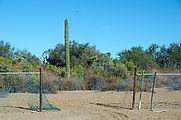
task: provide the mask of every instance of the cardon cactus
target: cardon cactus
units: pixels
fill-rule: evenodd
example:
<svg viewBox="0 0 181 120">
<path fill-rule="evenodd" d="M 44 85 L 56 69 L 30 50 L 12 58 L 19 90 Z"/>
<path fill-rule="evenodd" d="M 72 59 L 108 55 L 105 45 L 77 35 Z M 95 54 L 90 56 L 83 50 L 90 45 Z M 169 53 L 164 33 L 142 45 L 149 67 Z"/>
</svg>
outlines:
<svg viewBox="0 0 181 120">
<path fill-rule="evenodd" d="M 65 57 L 66 61 L 66 74 L 67 78 L 70 78 L 70 58 L 69 45 L 69 32 L 68 19 L 65 19 L 65 51 L 66 59 Z"/>
</svg>

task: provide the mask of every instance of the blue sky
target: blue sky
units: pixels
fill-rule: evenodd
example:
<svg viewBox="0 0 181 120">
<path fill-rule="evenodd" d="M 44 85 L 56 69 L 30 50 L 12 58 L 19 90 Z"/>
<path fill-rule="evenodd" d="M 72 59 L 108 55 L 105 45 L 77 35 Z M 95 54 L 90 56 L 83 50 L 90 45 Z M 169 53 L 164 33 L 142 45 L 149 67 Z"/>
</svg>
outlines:
<svg viewBox="0 0 181 120">
<path fill-rule="evenodd" d="M 142 46 L 146 48 L 153 43 L 160 45 L 168 45 L 173 42 L 181 42 L 181 0 L 0 0 L 0 40 L 4 40 L 6 42 L 10 42 L 12 46 L 21 49 L 26 49 L 40 58 L 44 51 L 55 47 L 56 44 L 60 43 L 64 44 L 64 20 L 67 18 L 69 22 L 70 40 L 74 40 L 80 43 L 85 43 L 89 41 L 90 45 L 95 45 L 97 49 L 104 53 L 108 52 L 112 53 L 112 57 L 119 57 L 115 55 L 122 50 L 129 49 L 134 46 Z"/>
</svg>

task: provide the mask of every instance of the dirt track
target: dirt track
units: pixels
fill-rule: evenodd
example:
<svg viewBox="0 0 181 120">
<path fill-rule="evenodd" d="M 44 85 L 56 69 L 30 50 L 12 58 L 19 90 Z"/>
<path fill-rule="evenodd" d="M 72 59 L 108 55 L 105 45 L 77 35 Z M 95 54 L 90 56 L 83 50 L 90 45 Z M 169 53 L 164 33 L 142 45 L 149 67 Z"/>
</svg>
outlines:
<svg viewBox="0 0 181 120">
<path fill-rule="evenodd" d="M 154 107 L 154 111 L 149 111 L 150 103 L 150 93 L 143 93 L 143 101 L 141 110 L 137 110 L 138 101 L 139 97 L 139 93 L 137 93 L 135 110 L 130 110 L 132 102 L 132 92 L 107 92 L 85 91 L 70 91 L 60 92 L 57 94 L 51 94 L 47 95 L 50 102 L 54 105 L 60 108 L 63 111 L 47 111 L 39 112 L 28 110 L 26 105 L 26 101 L 31 100 L 27 97 L 30 94 L 12 94 L 7 97 L 9 98 L 0 98 L 0 120 L 155 120 L 181 120 L 181 91 L 175 91 L 170 92 L 165 89 L 156 89 L 156 94 L 155 94 L 153 103 Z M 37 95 L 32 95 L 35 96 Z"/>
</svg>

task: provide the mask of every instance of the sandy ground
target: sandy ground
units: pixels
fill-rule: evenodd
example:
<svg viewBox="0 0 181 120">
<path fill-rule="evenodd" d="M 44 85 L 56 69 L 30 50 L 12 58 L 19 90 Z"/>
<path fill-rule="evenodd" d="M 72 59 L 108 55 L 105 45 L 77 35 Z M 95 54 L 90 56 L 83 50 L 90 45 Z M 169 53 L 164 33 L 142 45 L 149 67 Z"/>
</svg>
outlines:
<svg viewBox="0 0 181 120">
<path fill-rule="evenodd" d="M 54 105 L 61 108 L 61 111 L 47 111 L 40 112 L 32 111 L 27 109 L 27 101 L 33 101 L 34 97 L 38 95 L 33 94 L 21 93 L 11 94 L 6 98 L 0 98 L 0 120 L 181 120 L 181 91 L 168 91 L 162 88 L 163 89 L 155 89 L 156 93 L 154 95 L 153 107 L 154 107 L 153 111 L 149 111 L 150 105 L 150 101 L 151 93 L 144 92 L 143 97 L 142 110 L 137 110 L 139 98 L 139 93 L 136 94 L 136 102 L 134 110 L 130 110 L 132 102 L 132 92 L 108 92 L 86 91 L 68 91 L 60 92 L 57 94 L 51 94 L 47 95 L 50 102 Z M 38 103 L 38 98 L 37 101 Z"/>
</svg>

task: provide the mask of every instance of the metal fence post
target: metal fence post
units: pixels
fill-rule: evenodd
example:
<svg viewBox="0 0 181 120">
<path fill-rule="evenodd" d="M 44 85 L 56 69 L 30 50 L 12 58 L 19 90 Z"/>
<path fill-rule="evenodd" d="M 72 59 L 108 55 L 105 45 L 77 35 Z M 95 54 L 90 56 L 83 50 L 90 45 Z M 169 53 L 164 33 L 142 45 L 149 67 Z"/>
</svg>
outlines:
<svg viewBox="0 0 181 120">
<path fill-rule="evenodd" d="M 134 81 L 133 92 L 133 96 L 132 107 L 132 111 L 134 109 L 135 101 L 136 90 L 136 86 L 137 72 L 137 66 L 135 69 L 134 76 Z"/>
<path fill-rule="evenodd" d="M 40 112 L 42 112 L 42 68 L 40 68 Z"/>
<path fill-rule="evenodd" d="M 156 76 L 157 72 L 155 72 L 154 77 L 152 88 L 151 101 L 150 110 L 153 110 L 153 104 L 152 106 L 153 100 L 154 91 L 156 80 Z"/>
<path fill-rule="evenodd" d="M 141 81 L 140 94 L 139 104 L 138 109 L 139 111 L 141 109 L 142 97 L 142 92 L 143 86 L 144 74 L 144 69 L 143 72 Z"/>
</svg>

